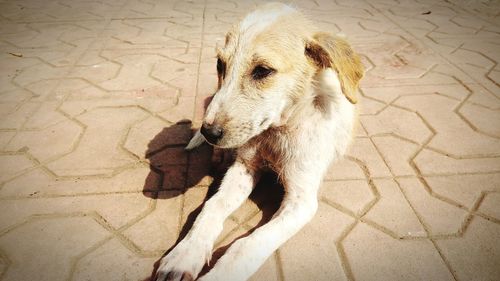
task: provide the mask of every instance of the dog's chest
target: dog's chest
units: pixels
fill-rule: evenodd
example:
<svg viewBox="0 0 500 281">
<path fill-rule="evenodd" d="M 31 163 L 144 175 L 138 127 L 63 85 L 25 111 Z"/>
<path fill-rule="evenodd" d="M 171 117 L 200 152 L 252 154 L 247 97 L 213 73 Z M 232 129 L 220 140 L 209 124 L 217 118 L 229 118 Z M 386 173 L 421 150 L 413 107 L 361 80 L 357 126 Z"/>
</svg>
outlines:
<svg viewBox="0 0 500 281">
<path fill-rule="evenodd" d="M 295 144 L 294 135 L 290 131 L 283 129 L 270 129 L 262 134 L 258 140 L 257 145 L 257 157 L 261 159 L 263 165 L 279 173 L 283 168 L 286 163 L 290 161 L 293 156 L 293 153 Z"/>
</svg>

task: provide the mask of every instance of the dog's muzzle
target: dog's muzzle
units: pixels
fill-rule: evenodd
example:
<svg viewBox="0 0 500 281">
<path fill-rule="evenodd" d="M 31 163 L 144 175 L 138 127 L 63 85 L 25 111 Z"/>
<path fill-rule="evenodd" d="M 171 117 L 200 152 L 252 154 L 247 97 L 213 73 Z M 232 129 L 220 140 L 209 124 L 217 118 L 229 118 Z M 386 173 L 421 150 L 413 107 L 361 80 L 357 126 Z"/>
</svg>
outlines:
<svg viewBox="0 0 500 281">
<path fill-rule="evenodd" d="M 223 135 L 223 131 L 222 127 L 218 125 L 210 124 L 204 122 L 201 128 L 201 133 L 209 143 L 213 144 L 217 144 L 217 142 L 221 139 Z"/>
</svg>

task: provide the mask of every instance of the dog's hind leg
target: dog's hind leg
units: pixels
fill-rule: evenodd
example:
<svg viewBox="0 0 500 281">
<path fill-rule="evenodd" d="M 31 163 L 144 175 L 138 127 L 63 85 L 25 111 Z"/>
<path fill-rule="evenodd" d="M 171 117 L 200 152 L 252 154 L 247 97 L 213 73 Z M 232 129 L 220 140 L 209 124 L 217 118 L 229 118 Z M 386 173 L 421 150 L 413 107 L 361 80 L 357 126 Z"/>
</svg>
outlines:
<svg viewBox="0 0 500 281">
<path fill-rule="evenodd" d="M 185 238 L 166 256 L 161 261 L 157 273 L 157 281 L 167 281 L 190 280 L 196 278 L 207 260 L 211 257 L 213 246 L 218 236 L 223 228 L 223 224 L 226 218 L 243 203 L 250 194 L 257 180 L 258 176 L 253 170 L 245 166 L 242 162 L 237 159 L 235 163 L 230 167 L 225 176 L 217 193 L 206 202 L 201 212 L 198 216 L 193 226 Z"/>
</svg>

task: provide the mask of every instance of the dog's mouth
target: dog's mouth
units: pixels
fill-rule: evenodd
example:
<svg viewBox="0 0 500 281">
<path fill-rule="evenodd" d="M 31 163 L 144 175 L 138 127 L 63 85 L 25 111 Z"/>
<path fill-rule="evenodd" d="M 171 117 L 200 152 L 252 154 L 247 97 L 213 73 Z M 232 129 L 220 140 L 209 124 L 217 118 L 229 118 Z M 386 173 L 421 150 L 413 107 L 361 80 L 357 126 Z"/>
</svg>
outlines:
<svg viewBox="0 0 500 281">
<path fill-rule="evenodd" d="M 215 141 L 207 139 L 208 138 L 204 136 L 205 140 L 208 144 L 216 147 L 221 147 L 217 144 L 218 142 L 219 141 Z"/>
</svg>

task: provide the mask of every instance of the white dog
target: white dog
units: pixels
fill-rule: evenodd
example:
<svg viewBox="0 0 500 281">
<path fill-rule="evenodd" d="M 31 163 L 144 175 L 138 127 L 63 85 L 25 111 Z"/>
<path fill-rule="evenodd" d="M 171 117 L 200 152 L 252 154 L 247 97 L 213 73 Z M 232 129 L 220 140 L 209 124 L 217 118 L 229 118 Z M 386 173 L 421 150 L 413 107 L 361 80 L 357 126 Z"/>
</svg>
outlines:
<svg viewBox="0 0 500 281">
<path fill-rule="evenodd" d="M 363 75 L 363 69 L 359 58 L 344 40 L 331 34 L 320 32 L 299 12 L 285 4 L 271 3 L 260 7 L 248 15 L 226 35 L 224 47 L 217 50 L 218 55 L 217 66 L 219 81 L 218 90 L 207 109 L 202 127 L 193 138 L 187 148 L 191 149 L 205 140 L 216 147 L 237 149 L 236 161 L 228 170 L 217 193 L 207 201 L 189 233 L 170 253 L 161 260 L 157 273 L 157 280 L 194 280 L 211 257 L 214 244 L 223 227 L 224 220 L 247 199 L 259 177 L 260 171 L 269 167 L 277 173 L 285 189 L 285 194 L 281 207 L 270 221 L 247 237 L 237 240 L 217 262 L 211 270 L 198 280 L 246 280 L 260 267 L 273 252 L 311 220 L 317 209 L 317 194 L 324 175 L 330 163 L 344 153 L 350 140 L 355 114 L 354 106 L 359 81 Z"/>
</svg>

